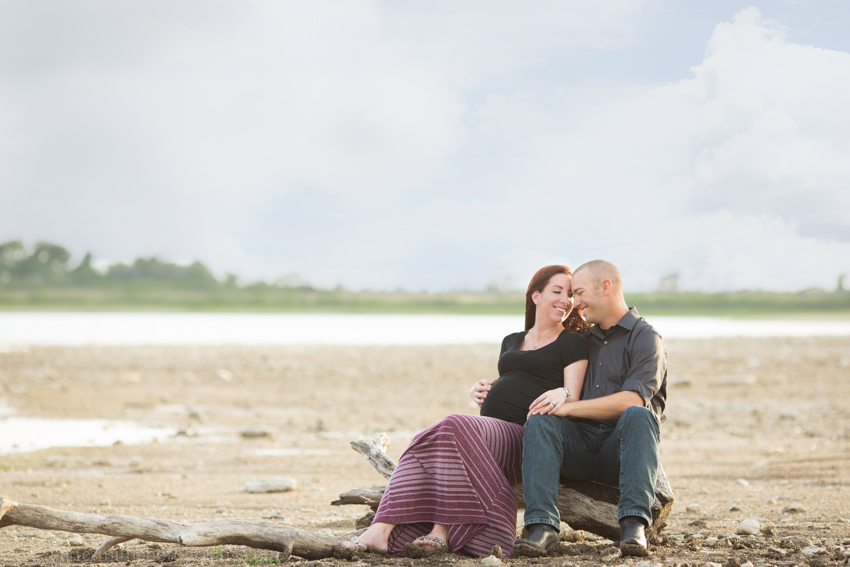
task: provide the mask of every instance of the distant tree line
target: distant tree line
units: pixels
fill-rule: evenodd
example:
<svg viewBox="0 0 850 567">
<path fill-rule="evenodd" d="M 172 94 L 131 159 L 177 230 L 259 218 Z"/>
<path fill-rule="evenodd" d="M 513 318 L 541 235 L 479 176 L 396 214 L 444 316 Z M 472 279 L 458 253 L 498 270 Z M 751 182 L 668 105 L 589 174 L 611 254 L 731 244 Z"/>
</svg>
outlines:
<svg viewBox="0 0 850 567">
<path fill-rule="evenodd" d="M 525 301 L 522 292 L 504 292 L 496 289 L 437 293 L 396 291 L 349 291 L 339 286 L 333 289 L 316 289 L 293 276 L 271 284 L 261 281 L 241 285 L 232 273 L 218 280 L 202 262 L 180 265 L 154 257 L 136 259 L 130 264 L 114 263 L 103 269 L 94 268 L 92 253 L 87 253 L 77 266 L 70 264 L 71 254 L 61 245 L 40 241 L 29 249 L 17 240 L 0 244 L 0 309 L 77 309 L 108 310 L 169 309 L 173 310 L 311 312 L 516 314 Z M 834 292 L 813 289 L 792 293 L 782 293 L 746 290 L 717 293 L 683 292 L 678 290 L 678 277 L 674 274 L 663 279 L 658 292 L 626 295 L 627 302 L 638 307 L 642 314 L 731 315 L 810 313 L 850 313 L 850 296 L 842 275 Z"/>
<path fill-rule="evenodd" d="M 11 288 L 54 287 L 100 287 L 122 285 L 162 286 L 190 290 L 207 290 L 236 285 L 236 277 L 230 275 L 222 281 L 218 280 L 205 265 L 197 261 L 187 265 L 179 265 L 153 257 L 136 259 L 132 264 L 114 263 L 101 272 L 92 266 L 93 256 L 88 252 L 77 266 L 69 265 L 71 254 L 62 246 L 47 242 L 38 242 L 30 249 L 25 248 L 21 241 L 15 240 L 0 244 L 0 286 Z"/>
</svg>

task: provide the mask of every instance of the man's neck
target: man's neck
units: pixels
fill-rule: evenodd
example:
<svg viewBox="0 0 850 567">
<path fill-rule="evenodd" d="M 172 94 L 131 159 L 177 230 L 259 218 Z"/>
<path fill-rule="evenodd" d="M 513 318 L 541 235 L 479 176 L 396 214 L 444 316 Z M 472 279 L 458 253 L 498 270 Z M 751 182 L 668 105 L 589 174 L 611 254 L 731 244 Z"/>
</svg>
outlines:
<svg viewBox="0 0 850 567">
<path fill-rule="evenodd" d="M 629 309 L 626 305 L 622 305 L 613 310 L 609 316 L 608 316 L 602 321 L 598 323 L 599 327 L 603 330 L 607 330 L 614 326 L 628 313 Z"/>
</svg>

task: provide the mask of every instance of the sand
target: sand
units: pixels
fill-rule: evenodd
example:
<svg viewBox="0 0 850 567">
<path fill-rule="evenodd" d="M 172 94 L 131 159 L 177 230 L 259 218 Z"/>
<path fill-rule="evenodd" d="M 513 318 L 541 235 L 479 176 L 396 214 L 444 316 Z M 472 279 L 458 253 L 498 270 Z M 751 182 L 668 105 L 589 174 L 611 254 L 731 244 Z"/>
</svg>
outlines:
<svg viewBox="0 0 850 567">
<path fill-rule="evenodd" d="M 415 433 L 451 412 L 476 413 L 467 393 L 474 380 L 495 377 L 498 344 L 467 347 L 44 347 L 0 353 L 0 406 L 20 417 L 79 419 L 100 418 L 166 428 L 170 433 L 157 442 L 90 447 L 69 447 L 0 455 L 0 495 L 19 502 L 81 512 L 121 514 L 186 522 L 208 522 L 221 519 L 262 520 L 335 535 L 353 530 L 355 519 L 369 511 L 365 506 L 331 507 L 330 502 L 349 489 L 385 484 L 383 479 L 347 442 L 386 432 L 392 441 L 389 453 L 396 460 Z M 667 422 L 662 429 L 662 461 L 677 497 L 664 542 L 653 547 L 650 562 L 665 565 L 739 564 L 770 565 L 845 565 L 850 549 L 850 338 L 810 338 L 806 339 L 725 339 L 668 341 L 670 376 Z M 0 565 L 49 565 L 82 562 L 107 537 L 11 527 L 0 530 Z M 123 544 L 110 561 L 130 564 L 229 565 L 284 561 L 275 553 L 237 546 L 197 549 L 136 541 Z M 609 542 L 590 536 L 584 543 L 564 547 L 560 558 L 507 560 L 514 564 L 600 565 Z M 245 482 L 268 477 L 291 477 L 298 489 L 286 493 L 247 494 Z M 748 517 L 758 520 L 761 536 L 726 538 Z M 410 565 L 412 560 L 365 557 L 360 562 Z M 646 560 L 614 558 L 611 564 L 636 564 Z M 436 563 L 468 563 L 452 555 Z M 331 559 L 314 563 L 345 564 Z"/>
</svg>

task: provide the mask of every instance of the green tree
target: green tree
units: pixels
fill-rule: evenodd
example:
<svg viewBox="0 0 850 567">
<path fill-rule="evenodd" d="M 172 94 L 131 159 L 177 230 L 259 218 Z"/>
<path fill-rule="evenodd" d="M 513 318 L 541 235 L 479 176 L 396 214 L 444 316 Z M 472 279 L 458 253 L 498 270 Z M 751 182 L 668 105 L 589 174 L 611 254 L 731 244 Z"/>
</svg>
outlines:
<svg viewBox="0 0 850 567">
<path fill-rule="evenodd" d="M 92 265 L 93 256 L 89 251 L 78 266 L 69 273 L 69 281 L 74 285 L 90 287 L 95 286 L 102 280 L 102 276 Z"/>
<path fill-rule="evenodd" d="M 64 248 L 58 245 L 46 242 L 37 242 L 31 253 L 27 254 L 18 240 L 6 244 L 1 255 L 9 262 L 10 283 L 15 284 L 40 285 L 63 283 L 68 271 L 67 264 L 70 258 L 70 253 Z"/>
</svg>

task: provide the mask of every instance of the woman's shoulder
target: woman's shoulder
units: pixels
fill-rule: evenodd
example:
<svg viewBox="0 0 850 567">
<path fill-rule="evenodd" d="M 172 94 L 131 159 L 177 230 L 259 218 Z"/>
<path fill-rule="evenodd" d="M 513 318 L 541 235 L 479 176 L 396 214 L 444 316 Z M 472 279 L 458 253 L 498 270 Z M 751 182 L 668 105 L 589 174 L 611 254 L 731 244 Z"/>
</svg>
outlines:
<svg viewBox="0 0 850 567">
<path fill-rule="evenodd" d="M 518 349 L 524 339 L 527 331 L 519 331 L 521 332 L 512 333 L 504 337 L 502 342 L 501 349 L 501 353 L 508 351 L 506 350 Z"/>
<path fill-rule="evenodd" d="M 559 336 L 557 340 L 569 344 L 587 344 L 587 339 L 582 333 L 565 329 Z"/>
<path fill-rule="evenodd" d="M 566 330 L 559 335 L 558 339 L 559 349 L 563 356 L 570 358 L 583 359 L 589 358 L 589 346 L 586 338 L 582 333 Z"/>
</svg>

